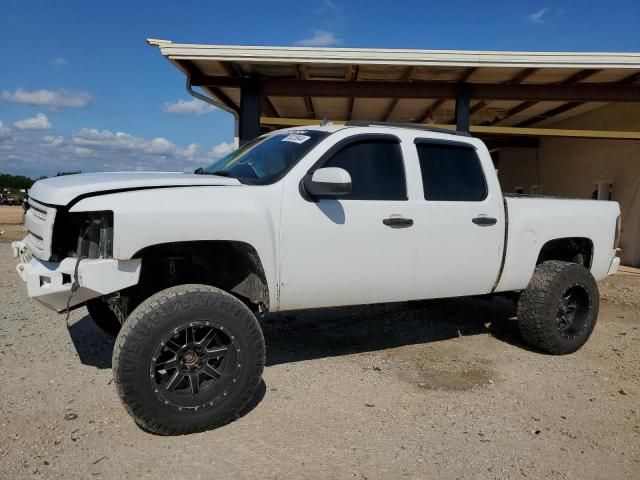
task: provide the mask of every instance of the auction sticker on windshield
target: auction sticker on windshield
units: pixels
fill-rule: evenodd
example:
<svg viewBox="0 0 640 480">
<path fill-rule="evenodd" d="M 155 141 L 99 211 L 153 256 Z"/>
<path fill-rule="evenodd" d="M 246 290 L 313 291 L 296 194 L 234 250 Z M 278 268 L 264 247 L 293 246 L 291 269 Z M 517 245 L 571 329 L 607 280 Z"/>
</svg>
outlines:
<svg viewBox="0 0 640 480">
<path fill-rule="evenodd" d="M 281 140 L 284 142 L 291 142 L 301 144 L 305 142 L 311 138 L 310 136 L 299 134 L 290 134 Z"/>
</svg>

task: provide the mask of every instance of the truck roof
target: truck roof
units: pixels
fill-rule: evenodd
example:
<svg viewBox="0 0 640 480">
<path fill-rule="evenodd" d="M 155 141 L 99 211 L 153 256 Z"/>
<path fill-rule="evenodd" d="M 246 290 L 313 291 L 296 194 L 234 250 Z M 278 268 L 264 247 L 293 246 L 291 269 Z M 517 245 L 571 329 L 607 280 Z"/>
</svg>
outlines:
<svg viewBox="0 0 640 480">
<path fill-rule="evenodd" d="M 390 122 L 356 120 L 338 123 L 329 123 L 322 125 L 310 125 L 284 128 L 277 131 L 294 131 L 307 130 L 324 131 L 332 133 L 346 128 L 381 127 L 405 130 L 417 130 L 455 136 L 471 137 L 468 133 L 464 132 L 441 128 L 432 127 L 425 124 Z"/>
</svg>

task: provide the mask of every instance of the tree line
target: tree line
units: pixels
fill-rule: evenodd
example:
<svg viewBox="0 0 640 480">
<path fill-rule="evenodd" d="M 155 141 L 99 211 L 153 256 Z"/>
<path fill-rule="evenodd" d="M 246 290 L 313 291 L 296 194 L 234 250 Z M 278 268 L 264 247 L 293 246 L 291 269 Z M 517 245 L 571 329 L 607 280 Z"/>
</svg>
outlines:
<svg viewBox="0 0 640 480">
<path fill-rule="evenodd" d="M 33 184 L 37 180 L 47 178 L 46 176 L 42 176 L 36 179 L 32 179 L 28 177 L 19 175 L 13 175 L 5 173 L 0 173 L 0 187 L 4 188 L 17 189 L 29 189 Z M 78 174 L 82 171 L 61 171 L 56 174 L 56 176 L 62 176 L 67 175 Z"/>
</svg>

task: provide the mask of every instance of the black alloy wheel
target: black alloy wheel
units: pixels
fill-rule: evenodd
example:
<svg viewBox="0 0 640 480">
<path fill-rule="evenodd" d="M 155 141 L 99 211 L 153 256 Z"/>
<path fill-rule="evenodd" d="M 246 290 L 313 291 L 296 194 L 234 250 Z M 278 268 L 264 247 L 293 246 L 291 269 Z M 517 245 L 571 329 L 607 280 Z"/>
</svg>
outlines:
<svg viewBox="0 0 640 480">
<path fill-rule="evenodd" d="M 574 338 L 582 332 L 587 323 L 590 304 L 590 300 L 585 286 L 581 284 L 575 284 L 569 286 L 561 296 L 558 305 L 557 316 L 558 328 L 561 335 L 568 339 Z"/>
<path fill-rule="evenodd" d="M 220 397 L 224 397 L 237 381 L 236 372 L 242 365 L 242 352 L 239 344 L 232 332 L 221 325 L 211 321 L 199 320 L 176 328 L 157 345 L 150 364 L 150 377 L 155 385 L 153 390 L 165 404 L 175 406 L 180 410 L 184 408 L 196 410 L 213 406 Z"/>
</svg>

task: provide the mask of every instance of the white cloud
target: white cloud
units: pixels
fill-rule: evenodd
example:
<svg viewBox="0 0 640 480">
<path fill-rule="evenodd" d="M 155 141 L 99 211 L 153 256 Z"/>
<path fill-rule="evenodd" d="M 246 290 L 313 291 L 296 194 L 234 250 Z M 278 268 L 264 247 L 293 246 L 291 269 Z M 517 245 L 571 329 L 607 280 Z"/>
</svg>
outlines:
<svg viewBox="0 0 640 480">
<path fill-rule="evenodd" d="M 235 142 L 223 142 L 214 146 L 209 154 L 212 159 L 213 160 L 221 158 L 229 153 L 235 149 Z"/>
<path fill-rule="evenodd" d="M 52 125 L 45 114 L 39 112 L 35 117 L 29 118 L 22 120 L 14 122 L 14 126 L 18 129 L 23 130 L 43 130 L 52 128 Z"/>
<path fill-rule="evenodd" d="M 103 150 L 125 152 L 143 153 L 154 156 L 176 157 L 189 160 L 196 159 L 198 152 L 198 146 L 194 144 L 190 145 L 185 149 L 180 148 L 166 138 L 160 137 L 149 140 L 133 136 L 123 132 L 112 132 L 108 130 L 101 130 L 84 128 L 74 135 L 73 139 L 73 143 L 77 146 L 93 150 Z"/>
<path fill-rule="evenodd" d="M 180 158 L 184 158 L 189 159 L 197 157 L 199 153 L 200 149 L 198 145 L 194 143 L 192 143 L 185 149 L 178 151 L 177 154 Z"/>
<path fill-rule="evenodd" d="M 339 45 L 342 43 L 342 39 L 338 37 L 332 32 L 324 30 L 315 30 L 310 38 L 301 39 L 294 44 L 300 46 L 313 47 L 326 47 Z"/>
<path fill-rule="evenodd" d="M 169 102 L 165 103 L 163 109 L 166 113 L 177 114 L 194 114 L 198 115 L 208 113 L 216 110 L 215 107 L 203 101 L 194 98 L 194 99 L 188 101 L 184 100 L 179 100 L 173 103 Z"/>
<path fill-rule="evenodd" d="M 0 123 L 0 143 L 8 141 L 12 139 L 11 131 L 8 127 L 4 126 L 3 122 L 1 120 Z"/>
<path fill-rule="evenodd" d="M 68 62 L 66 58 L 62 57 L 59 56 L 52 59 L 51 63 L 55 66 L 64 66 L 68 64 Z"/>
<path fill-rule="evenodd" d="M 43 137 L 42 142 L 43 145 L 51 147 L 57 147 L 63 144 L 64 142 L 64 137 L 60 135 L 59 136 L 47 135 Z"/>
<path fill-rule="evenodd" d="M 546 7 L 528 15 L 527 17 L 530 22 L 535 23 L 542 23 L 543 21 L 543 17 L 549 13 L 550 9 Z"/>
<path fill-rule="evenodd" d="M 32 91 L 27 91 L 23 89 L 17 89 L 15 92 L 3 91 L 0 98 L 5 101 L 24 104 L 49 107 L 53 109 L 70 108 L 82 108 L 87 106 L 92 99 L 88 93 L 84 92 L 76 92 L 64 90 L 48 90 L 44 89 Z"/>
<path fill-rule="evenodd" d="M 0 122 L 0 163 L 3 171 L 30 176 L 36 178 L 42 175 L 52 175 L 59 171 L 80 170 L 84 172 L 101 171 L 148 170 L 163 171 L 178 171 L 193 172 L 196 167 L 207 165 L 226 154 L 234 148 L 233 142 L 223 142 L 212 147 L 202 148 L 197 144 L 192 143 L 183 148 L 164 137 L 148 138 L 137 137 L 124 132 L 84 128 L 69 137 L 56 133 L 28 129 L 24 130 L 10 129 Z"/>
<path fill-rule="evenodd" d="M 83 147 L 74 147 L 72 150 L 73 153 L 78 156 L 89 156 L 93 154 L 94 153 L 91 149 Z"/>
</svg>

